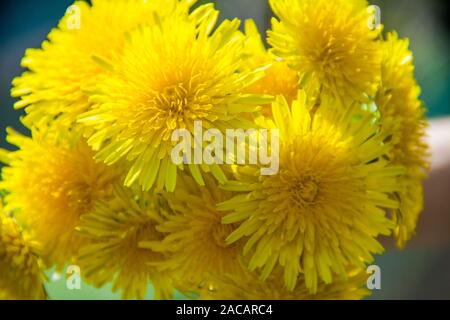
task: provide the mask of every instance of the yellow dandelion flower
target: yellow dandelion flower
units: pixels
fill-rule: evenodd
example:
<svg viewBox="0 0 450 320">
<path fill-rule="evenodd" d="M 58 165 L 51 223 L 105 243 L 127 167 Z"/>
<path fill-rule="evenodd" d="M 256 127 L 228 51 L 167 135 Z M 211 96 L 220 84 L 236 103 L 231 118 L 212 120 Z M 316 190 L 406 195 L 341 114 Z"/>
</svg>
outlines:
<svg viewBox="0 0 450 320">
<path fill-rule="evenodd" d="M 312 82 L 314 87 L 321 87 L 321 94 L 340 98 L 346 105 L 350 100 L 367 101 L 369 97 L 375 95 L 380 79 L 380 73 L 381 51 L 378 44 L 375 40 L 379 35 L 381 28 L 369 29 L 369 23 L 372 13 L 367 8 L 367 2 L 360 0 L 339 0 L 335 1 L 321 0 L 269 0 L 270 4 L 278 19 L 272 18 L 272 30 L 268 30 L 268 41 L 271 46 L 274 54 L 284 59 L 291 67 L 299 72 L 301 78 Z"/>
<path fill-rule="evenodd" d="M 26 137 L 8 128 L 8 141 L 20 149 L 6 155 L 7 166 L 3 167 L 0 188 L 6 190 L 7 209 L 16 212 L 18 221 L 31 233 L 32 238 L 42 244 L 42 255 L 45 261 L 49 265 L 56 263 L 58 268 L 62 267 L 70 258 L 74 256 L 83 241 L 73 233 L 81 215 L 91 211 L 94 201 L 109 196 L 112 191 L 112 182 L 117 180 L 119 170 L 94 161 L 92 152 L 85 142 L 81 140 L 72 146 L 73 142 L 64 140 L 60 141 L 41 131 L 33 131 L 33 138 Z"/>
<path fill-rule="evenodd" d="M 265 47 L 260 34 L 254 21 L 252 20 L 246 20 L 245 25 L 245 33 L 248 38 L 245 47 L 245 52 L 248 57 L 244 66 L 251 69 L 264 67 L 264 76 L 249 87 L 246 92 L 253 93 L 260 93 L 273 96 L 282 95 L 286 98 L 289 104 L 296 98 L 299 86 L 299 78 L 297 72 L 289 68 L 285 61 L 272 55 Z M 271 107 L 270 103 L 262 107 L 262 111 L 265 116 L 271 116 Z"/>
<path fill-rule="evenodd" d="M 218 12 L 210 5 L 203 5 L 192 12 L 188 19 L 175 18 L 159 19 L 157 15 L 153 18 L 159 21 L 156 25 L 146 26 L 130 34 L 122 55 L 108 62 L 111 72 L 98 80 L 98 91 L 91 96 L 96 105 L 93 110 L 82 115 L 80 121 L 94 129 L 95 133 L 90 136 L 89 143 L 95 150 L 99 150 L 96 158 L 110 164 L 126 157 L 131 166 L 125 182 L 128 187 L 137 182 L 145 190 L 149 190 L 157 181 L 157 188 L 173 191 L 176 185 L 177 167 L 171 160 L 171 152 L 176 143 L 171 140 L 173 130 L 183 128 L 194 134 L 194 121 L 200 120 L 205 128 L 216 128 L 224 132 L 226 128 L 245 128 L 251 125 L 244 120 L 238 119 L 241 112 L 252 112 L 258 109 L 257 105 L 268 100 L 263 97 L 243 93 L 245 88 L 257 79 L 259 72 L 239 72 L 242 61 L 241 52 L 245 38 L 238 30 L 239 23 L 237 19 L 230 21 L 226 20 L 215 28 Z M 196 164 L 190 166 L 191 172 L 199 183 L 203 184 L 199 167 L 206 171 L 211 171 L 219 181 L 224 182 L 225 177 L 218 165 L 200 166 Z"/>
<path fill-rule="evenodd" d="M 0 204 L 0 300 L 4 299 L 21 300 L 46 299 L 47 295 L 43 284 L 45 280 L 43 269 L 43 265 L 38 255 L 38 249 L 36 243 L 32 242 L 20 229 L 14 220 L 3 212 Z"/>
<path fill-rule="evenodd" d="M 90 106 L 86 92 L 88 91 L 93 79 L 105 70 L 101 65 L 102 59 L 108 59 L 116 52 L 120 52 L 125 41 L 125 34 L 139 25 L 150 22 L 149 17 L 156 13 L 161 14 L 187 14 L 188 8 L 195 1 L 189 0 L 161 0 L 155 1 L 133 0 L 94 0 L 90 6 L 87 1 L 76 1 L 61 20 L 57 28 L 53 29 L 40 49 L 27 49 L 21 66 L 29 70 L 13 81 L 12 95 L 22 99 L 15 104 L 15 108 L 25 108 L 28 114 L 24 121 L 27 126 L 34 126 L 37 122 L 58 119 L 61 125 L 72 126 L 75 122 L 78 115 L 88 110 Z"/>
<path fill-rule="evenodd" d="M 247 273 L 244 278 L 238 278 L 228 275 L 223 276 L 216 279 L 214 287 L 204 287 L 200 292 L 200 298 L 207 300 L 359 300 L 371 294 L 366 287 L 367 275 L 364 271 L 354 270 L 350 270 L 344 279 L 338 279 L 331 284 L 319 284 L 316 294 L 311 294 L 305 284 L 303 275 L 301 276 L 294 290 L 290 291 L 284 287 L 282 279 L 282 272 L 278 271 L 276 274 L 270 276 L 267 280 L 263 281 L 254 273 Z"/>
<path fill-rule="evenodd" d="M 216 210 L 216 204 L 231 198 L 231 192 L 221 190 L 210 175 L 205 175 L 205 186 L 200 186 L 190 177 L 186 175 L 181 175 L 174 193 L 164 193 L 164 197 L 167 201 L 171 210 L 165 212 L 163 221 L 156 228 L 166 236 L 161 243 L 162 250 L 170 252 L 170 257 L 162 265 L 179 277 L 178 283 L 182 284 L 182 291 L 195 291 L 200 285 L 204 285 L 207 278 L 211 275 L 229 274 L 238 277 L 243 268 L 240 262 L 242 247 L 239 243 L 227 244 L 225 240 L 233 230 L 233 225 L 222 224 L 223 212 Z"/>
<path fill-rule="evenodd" d="M 408 188 L 399 193 L 400 207 L 392 212 L 396 225 L 395 234 L 398 246 L 402 248 L 415 232 L 418 218 L 423 208 L 423 193 L 422 182 L 426 174 L 426 170 L 429 166 L 427 161 L 428 153 L 428 148 L 424 140 L 426 125 L 425 114 L 426 110 L 419 98 L 420 94 L 420 89 L 414 77 L 414 69 L 412 53 L 408 49 L 408 39 L 398 39 L 397 33 L 389 33 L 383 44 L 382 83 L 375 100 L 381 117 L 383 131 L 394 146 L 389 154 L 390 159 L 393 163 L 405 166 L 408 172 L 403 178 Z"/>
<path fill-rule="evenodd" d="M 278 97 L 273 106 L 275 125 L 280 130 L 279 173 L 271 176 L 260 176 L 258 168 L 248 167 L 237 175 L 237 181 L 228 183 L 226 189 L 244 192 L 218 205 L 220 209 L 235 211 L 222 219 L 226 223 L 240 223 L 240 226 L 226 239 L 229 244 L 243 238 L 247 240 L 243 253 L 252 255 L 248 266 L 251 271 L 261 267 L 261 279 L 267 278 L 276 264 L 284 267 L 284 283 L 291 292 L 295 287 L 299 274 L 304 273 L 306 285 L 313 293 L 317 291 L 319 278 L 327 283 L 333 282 L 333 274 L 344 275 L 347 267 L 364 267 L 365 263 L 373 261 L 372 254 L 382 252 L 383 248 L 375 238 L 380 235 L 389 235 L 393 226 L 382 208 L 398 208 L 398 203 L 388 195 L 401 189 L 396 177 L 404 172 L 403 168 L 389 166 L 383 157 L 389 149 L 388 145 L 383 144 L 372 116 L 368 113 L 359 115 L 359 119 L 354 116 L 357 106 L 338 113 L 333 105 L 324 104 L 319 107 L 312 119 L 305 106 L 305 94 L 299 93 L 300 99 L 293 102 L 290 110 L 284 98 Z"/>
<path fill-rule="evenodd" d="M 159 270 L 158 264 L 165 259 L 165 254 L 139 246 L 141 242 L 160 241 L 163 235 L 156 230 L 155 226 L 162 221 L 159 211 L 160 204 L 155 196 L 142 192 L 133 193 L 131 189 L 115 186 L 114 199 L 107 201 L 99 201 L 92 212 L 82 217 L 80 225 L 77 229 L 81 235 L 91 240 L 89 244 L 81 248 L 78 262 L 86 280 L 98 287 L 102 287 L 107 282 L 113 282 L 113 292 L 121 290 L 123 299 L 144 299 L 149 282 L 152 281 L 155 289 L 155 297 L 169 299 L 172 295 L 172 283 L 166 272 Z"/>
</svg>

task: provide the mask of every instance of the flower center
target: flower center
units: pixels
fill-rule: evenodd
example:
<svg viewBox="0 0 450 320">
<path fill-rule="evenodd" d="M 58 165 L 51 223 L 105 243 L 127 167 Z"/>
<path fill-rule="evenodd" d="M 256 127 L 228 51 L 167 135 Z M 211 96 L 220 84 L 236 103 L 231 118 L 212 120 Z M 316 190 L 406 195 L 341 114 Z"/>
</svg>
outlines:
<svg viewBox="0 0 450 320">
<path fill-rule="evenodd" d="M 81 181 L 74 183 L 69 187 L 67 191 L 68 205 L 76 210 L 80 215 L 88 212 L 92 209 L 93 205 L 94 199 L 93 193 L 90 185 L 85 182 Z"/>
<path fill-rule="evenodd" d="M 224 248 L 228 247 L 228 246 L 225 240 L 229 234 L 233 231 L 233 229 L 231 225 L 225 225 L 218 221 L 212 228 L 212 236 L 216 245 L 219 247 Z"/>
<path fill-rule="evenodd" d="M 310 204 L 314 202 L 317 197 L 318 193 L 318 185 L 312 178 L 308 178 L 300 181 L 297 181 L 292 189 L 292 194 L 294 202 L 301 205 Z"/>
<path fill-rule="evenodd" d="M 160 109 L 165 111 L 172 115 L 183 115 L 185 109 L 188 104 L 188 92 L 182 83 L 176 85 L 165 88 L 162 92 L 157 95 L 155 99 L 156 104 Z"/>
</svg>

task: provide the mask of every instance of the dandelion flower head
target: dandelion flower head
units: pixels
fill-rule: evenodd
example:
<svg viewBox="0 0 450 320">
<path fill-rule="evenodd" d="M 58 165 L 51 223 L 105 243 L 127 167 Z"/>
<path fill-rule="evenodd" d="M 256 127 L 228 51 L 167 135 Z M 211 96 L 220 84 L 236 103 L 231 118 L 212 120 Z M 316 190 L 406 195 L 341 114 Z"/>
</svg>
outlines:
<svg viewBox="0 0 450 320">
<path fill-rule="evenodd" d="M 43 271 L 43 264 L 39 257 L 37 244 L 30 240 L 28 236 L 23 232 L 12 217 L 9 216 L 2 210 L 0 202 L 0 299 L 19 299 L 23 300 L 38 299 L 46 299 L 46 292 L 44 286 L 45 277 Z"/>
<path fill-rule="evenodd" d="M 91 240 L 81 248 L 79 256 L 79 263 L 84 272 L 86 280 L 97 287 L 101 287 L 108 282 L 113 282 L 113 292 L 120 290 L 123 299 L 144 299 L 150 280 L 154 287 L 156 298 L 170 298 L 173 293 L 172 281 L 167 272 L 161 271 L 158 265 L 166 259 L 164 254 L 141 246 L 140 242 L 158 242 L 164 236 L 156 230 L 156 225 L 162 221 L 160 214 L 160 205 L 156 196 L 140 191 L 134 193 L 120 185 L 116 185 L 114 189 L 114 198 L 107 201 L 103 200 L 98 201 L 91 213 L 83 216 L 77 230 L 80 235 Z"/>
<path fill-rule="evenodd" d="M 425 133 L 426 125 L 425 114 L 426 110 L 419 97 L 421 91 L 415 79 L 412 53 L 408 48 L 409 43 L 407 39 L 399 39 L 397 33 L 388 33 L 387 38 L 383 43 L 382 80 L 381 85 L 375 99 L 381 118 L 383 131 L 394 146 L 388 156 L 394 164 L 403 165 L 407 169 L 407 173 L 403 178 L 408 188 L 397 194 L 400 201 L 400 207 L 393 211 L 396 224 L 395 234 L 398 246 L 403 247 L 410 238 L 414 234 L 420 212 L 423 210 L 423 191 L 422 182 L 429 166 L 428 159 L 428 147 L 425 141 Z"/>
<path fill-rule="evenodd" d="M 237 276 L 242 273 L 243 267 L 240 260 L 242 248 L 241 243 L 227 244 L 225 239 L 233 230 L 233 225 L 221 223 L 225 213 L 217 210 L 217 204 L 230 198 L 232 193 L 221 189 L 213 177 L 209 173 L 205 177 L 205 186 L 199 186 L 189 175 L 181 175 L 179 183 L 174 193 L 165 192 L 164 195 L 171 210 L 165 211 L 163 222 L 158 225 L 157 229 L 165 235 L 161 245 L 162 250 L 170 252 L 170 258 L 164 263 L 165 267 L 171 270 L 180 279 L 176 283 L 183 283 L 184 291 L 195 291 L 199 287 L 209 285 L 208 280 L 212 275 L 217 276 L 227 274 Z"/>
<path fill-rule="evenodd" d="M 248 168 L 237 176 L 236 181 L 231 181 L 226 185 L 227 189 L 243 192 L 219 205 L 220 210 L 234 210 L 222 220 L 226 223 L 240 223 L 239 227 L 226 239 L 229 244 L 242 239 L 246 240 L 243 253 L 250 256 L 249 267 L 251 271 L 261 268 L 261 278 L 266 279 L 277 264 L 285 269 L 284 280 L 287 289 L 294 290 L 300 273 L 304 274 L 306 285 L 313 293 L 317 291 L 319 280 L 328 283 L 332 283 L 334 275 L 343 275 L 348 267 L 364 268 L 365 263 L 373 261 L 372 254 L 383 252 L 383 248 L 376 239 L 380 235 L 389 235 L 393 226 L 382 208 L 398 208 L 398 204 L 389 194 L 402 188 L 396 179 L 404 172 L 403 168 L 390 166 L 383 158 L 390 147 L 381 141 L 377 125 L 372 122 L 374 117 L 369 114 L 358 119 L 354 117 L 359 107 L 351 107 L 345 112 L 338 113 L 332 105 L 320 105 L 312 118 L 306 106 L 306 96 L 300 93 L 299 99 L 294 101 L 290 110 L 285 99 L 279 96 L 273 104 L 274 126 L 280 130 L 280 155 L 279 172 L 272 176 L 259 176 L 256 172 L 257 168 Z"/>
<path fill-rule="evenodd" d="M 153 18 L 158 21 L 130 34 L 122 54 L 108 62 L 110 73 L 98 80 L 97 92 L 91 96 L 95 104 L 93 110 L 82 115 L 80 121 L 94 131 L 87 142 L 98 152 L 96 158 L 110 164 L 125 158 L 129 164 L 129 169 L 125 184 L 129 187 L 136 182 L 145 190 L 149 190 L 155 185 L 158 190 L 174 191 L 178 168 L 171 158 L 171 151 L 176 143 L 170 140 L 175 129 L 187 129 L 190 133 L 194 134 L 194 121 L 200 120 L 205 128 L 216 128 L 224 132 L 225 128 L 245 128 L 252 124 L 239 117 L 242 112 L 254 112 L 264 99 L 257 95 L 245 94 L 243 90 L 258 78 L 259 73 L 255 71 L 239 72 L 242 62 L 242 49 L 245 38 L 238 30 L 239 23 L 237 19 L 224 21 L 215 28 L 218 13 L 211 4 L 201 6 L 193 11 L 188 18 L 169 17 L 163 19 L 157 15 Z M 222 183 L 225 176 L 218 165 L 202 166 L 195 164 L 189 168 L 198 183 L 203 184 L 200 169 L 211 172 Z"/>
<path fill-rule="evenodd" d="M 74 234 L 74 229 L 78 223 L 81 216 L 91 210 L 96 200 L 110 196 L 113 182 L 119 179 L 120 171 L 117 167 L 108 167 L 101 163 L 96 163 L 93 159 L 93 153 L 83 140 L 75 142 L 57 139 L 54 134 L 43 131 L 34 130 L 32 139 L 10 129 L 8 129 L 8 141 L 20 149 L 8 153 L 3 157 L 7 164 L 2 171 L 2 180 L 0 184 L 0 189 L 6 190 L 7 209 L 15 213 L 19 222 L 30 232 L 32 239 L 38 241 L 42 246 L 42 254 L 45 261 L 48 265 L 56 264 L 61 267 L 76 255 L 78 249 L 83 241 Z"/>
<path fill-rule="evenodd" d="M 366 1 L 356 0 L 339 0 L 335 1 L 321 0 L 269 0 L 270 4 L 277 18 L 272 18 L 272 30 L 268 31 L 268 40 L 274 54 L 282 58 L 304 78 L 313 83 L 312 87 L 320 87 L 321 95 L 336 97 L 344 101 L 345 106 L 351 100 L 366 101 L 375 94 L 380 80 L 380 74 L 381 50 L 377 41 L 381 28 L 369 29 L 369 22 L 371 18 L 371 14 L 367 7 Z"/>
</svg>

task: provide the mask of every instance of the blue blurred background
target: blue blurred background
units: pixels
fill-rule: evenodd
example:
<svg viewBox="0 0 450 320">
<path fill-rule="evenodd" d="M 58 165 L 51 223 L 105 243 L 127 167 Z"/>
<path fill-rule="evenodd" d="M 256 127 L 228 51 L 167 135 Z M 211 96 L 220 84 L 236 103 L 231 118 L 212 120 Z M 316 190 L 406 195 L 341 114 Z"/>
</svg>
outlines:
<svg viewBox="0 0 450 320">
<path fill-rule="evenodd" d="M 437 206 L 431 195 L 435 182 L 432 177 L 426 184 L 426 209 L 418 229 L 418 236 L 405 251 L 390 250 L 387 254 L 377 258 L 376 264 L 380 265 L 382 272 L 382 289 L 374 292 L 372 299 L 428 299 L 439 298 L 450 299 L 450 212 L 435 212 L 443 209 Z M 386 31 L 397 30 L 400 36 L 410 38 L 410 46 L 414 54 L 417 78 L 422 87 L 422 98 L 429 110 L 428 115 L 431 119 L 450 115 L 449 78 L 450 73 L 449 56 L 449 46 L 448 9 L 446 0 L 399 0 L 393 1 L 374 0 L 370 2 L 381 7 L 381 19 Z M 9 95 L 12 79 L 21 73 L 20 60 L 26 48 L 39 46 L 50 30 L 54 27 L 72 1 L 68 0 L 18 0 L 16 1 L 3 1 L 0 16 L 0 147 L 11 148 L 5 142 L 5 127 L 11 126 L 19 130 L 26 132 L 20 124 L 21 111 L 15 111 L 12 107 L 14 101 Z M 237 17 L 241 19 L 254 18 L 261 31 L 268 28 L 271 15 L 266 0 L 219 0 L 199 2 L 215 2 L 223 18 Z M 66 289 L 64 279 L 54 278 L 49 287 L 50 297 L 60 299 L 74 299 L 79 298 L 110 299 L 120 297 L 110 293 L 108 288 L 99 291 L 84 284 L 81 291 L 70 291 Z M 429 241 L 429 233 L 439 237 L 437 241 Z M 150 289 L 147 297 L 153 296 Z"/>
</svg>

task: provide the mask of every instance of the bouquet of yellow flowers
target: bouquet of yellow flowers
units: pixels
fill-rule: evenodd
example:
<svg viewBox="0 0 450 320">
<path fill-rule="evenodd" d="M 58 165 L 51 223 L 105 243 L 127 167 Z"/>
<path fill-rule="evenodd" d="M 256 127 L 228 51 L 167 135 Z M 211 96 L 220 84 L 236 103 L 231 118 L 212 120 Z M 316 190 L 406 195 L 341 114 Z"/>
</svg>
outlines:
<svg viewBox="0 0 450 320">
<path fill-rule="evenodd" d="M 79 266 L 84 281 L 98 288 L 112 282 L 113 291 L 120 291 L 124 299 L 144 299 L 149 284 L 153 285 L 156 298 L 169 299 L 178 291 L 199 299 L 359 299 L 368 295 L 366 267 L 384 250 L 378 238 L 393 235 L 398 246 L 403 248 L 413 234 L 423 205 L 422 181 L 427 171 L 427 147 L 423 140 L 426 123 L 408 40 L 399 38 L 395 32 L 383 33 L 382 25 L 375 23 L 373 9 L 365 0 L 269 0 L 274 16 L 264 41 L 253 20 L 246 20 L 241 30 L 239 19 L 218 21 L 219 13 L 212 4 L 197 5 L 195 0 L 96 0 L 75 2 L 39 49 L 27 49 L 21 65 L 27 70 L 13 81 L 12 96 L 19 98 L 13 107 L 26 109 L 22 122 L 32 132 L 29 138 L 9 128 L 7 141 L 18 148 L 14 151 L 0 150 L 2 167 L 0 221 L 0 298 L 27 299 L 46 299 L 44 271 L 50 268 L 63 269 L 67 264 Z"/>
</svg>

